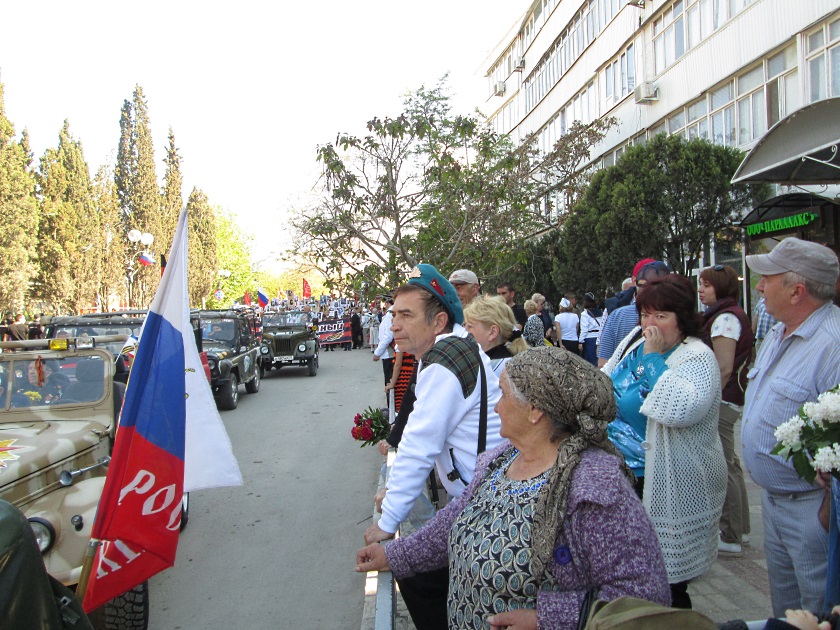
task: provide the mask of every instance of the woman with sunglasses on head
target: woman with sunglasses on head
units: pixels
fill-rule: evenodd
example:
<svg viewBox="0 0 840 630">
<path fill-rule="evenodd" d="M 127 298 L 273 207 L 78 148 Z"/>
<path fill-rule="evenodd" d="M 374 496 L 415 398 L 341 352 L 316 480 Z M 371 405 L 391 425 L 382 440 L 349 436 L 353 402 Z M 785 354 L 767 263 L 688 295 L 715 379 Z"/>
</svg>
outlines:
<svg viewBox="0 0 840 630">
<path fill-rule="evenodd" d="M 726 497 L 721 517 L 719 551 L 723 553 L 737 555 L 742 552 L 742 544 L 748 541 L 750 529 L 749 506 L 743 471 L 735 449 L 734 426 L 741 414 L 747 382 L 747 374 L 754 343 L 754 337 L 749 317 L 737 302 L 740 292 L 740 282 L 736 270 L 726 265 L 716 265 L 702 270 L 699 277 L 698 294 L 701 302 L 707 307 L 703 317 L 703 340 L 713 349 L 720 371 L 722 391 L 722 399 L 720 404 L 718 429 L 724 451 L 728 474 Z"/>
</svg>

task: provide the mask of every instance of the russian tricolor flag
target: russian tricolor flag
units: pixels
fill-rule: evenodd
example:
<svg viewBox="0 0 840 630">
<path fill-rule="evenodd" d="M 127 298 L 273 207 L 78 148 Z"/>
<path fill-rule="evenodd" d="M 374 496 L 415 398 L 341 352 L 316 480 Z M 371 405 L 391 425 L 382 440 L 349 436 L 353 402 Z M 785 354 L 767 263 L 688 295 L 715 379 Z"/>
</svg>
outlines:
<svg viewBox="0 0 840 630">
<path fill-rule="evenodd" d="M 141 265 L 145 266 L 149 266 L 154 264 L 154 256 L 144 251 L 139 257 L 138 261 Z"/>
<path fill-rule="evenodd" d="M 198 354 L 189 317 L 187 286 L 187 214 L 185 208 L 181 214 L 166 269 L 144 325 L 133 363 L 111 461 L 92 530 L 92 548 L 99 541 L 91 575 L 83 600 L 84 610 L 90 611 L 141 583 L 156 573 L 174 564 L 179 532 L 182 492 L 207 487 L 241 485 L 242 478 L 227 435 L 217 411 Z"/>
<path fill-rule="evenodd" d="M 268 300 L 266 292 L 258 285 L 258 291 L 257 293 L 259 306 L 264 309 L 268 304 Z"/>
</svg>

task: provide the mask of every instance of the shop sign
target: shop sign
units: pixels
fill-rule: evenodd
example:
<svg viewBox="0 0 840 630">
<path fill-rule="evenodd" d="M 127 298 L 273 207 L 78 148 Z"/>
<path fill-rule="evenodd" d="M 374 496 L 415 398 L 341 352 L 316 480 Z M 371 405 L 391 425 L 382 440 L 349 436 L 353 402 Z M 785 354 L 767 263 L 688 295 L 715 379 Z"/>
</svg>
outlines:
<svg viewBox="0 0 840 630">
<path fill-rule="evenodd" d="M 803 212 L 798 214 L 781 218 L 769 220 L 745 226 L 749 236 L 753 236 L 757 235 L 794 229 L 805 226 L 819 218 L 819 214 L 807 212 Z"/>
</svg>

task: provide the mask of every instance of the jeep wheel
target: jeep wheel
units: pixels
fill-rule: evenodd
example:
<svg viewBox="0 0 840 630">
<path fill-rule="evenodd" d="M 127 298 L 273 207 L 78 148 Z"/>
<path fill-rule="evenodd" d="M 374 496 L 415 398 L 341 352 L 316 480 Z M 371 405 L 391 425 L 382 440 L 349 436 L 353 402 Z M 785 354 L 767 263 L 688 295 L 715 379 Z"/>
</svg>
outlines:
<svg viewBox="0 0 840 630">
<path fill-rule="evenodd" d="M 254 371 L 255 372 L 254 376 L 250 381 L 245 383 L 246 392 L 250 394 L 254 394 L 258 392 L 260 387 L 261 377 L 261 368 L 257 364 Z"/>
<path fill-rule="evenodd" d="M 308 368 L 308 372 L 309 376 L 316 376 L 318 371 L 318 357 L 316 356 L 308 359 L 307 362 Z"/>
<path fill-rule="evenodd" d="M 149 604 L 148 581 L 143 583 L 115 598 L 90 613 L 88 617 L 95 630 L 147 630 L 149 620 Z"/>
<path fill-rule="evenodd" d="M 230 377 L 230 381 L 227 387 L 219 392 L 217 404 L 218 408 L 224 410 L 235 410 L 238 404 L 239 388 L 239 379 L 235 372 L 231 372 Z"/>
<path fill-rule="evenodd" d="M 179 531 L 183 531 L 186 527 L 189 520 L 189 493 L 184 493 L 182 496 L 181 517 Z"/>
</svg>

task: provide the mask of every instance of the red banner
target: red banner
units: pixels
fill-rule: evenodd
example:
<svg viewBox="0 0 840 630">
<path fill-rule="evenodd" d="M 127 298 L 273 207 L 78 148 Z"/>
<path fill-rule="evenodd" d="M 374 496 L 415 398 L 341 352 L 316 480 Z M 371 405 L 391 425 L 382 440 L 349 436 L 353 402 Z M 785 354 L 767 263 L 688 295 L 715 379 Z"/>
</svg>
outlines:
<svg viewBox="0 0 840 630">
<path fill-rule="evenodd" d="M 303 288 L 302 292 L 304 298 L 308 298 L 311 297 L 311 288 L 309 284 L 305 278 L 303 280 Z"/>
<path fill-rule="evenodd" d="M 335 344 L 352 343 L 351 322 L 350 318 L 344 318 L 342 319 L 331 319 L 319 321 L 317 335 L 318 333 L 319 342 L 321 346 Z"/>
</svg>

